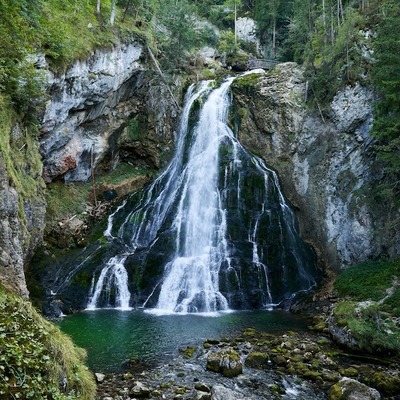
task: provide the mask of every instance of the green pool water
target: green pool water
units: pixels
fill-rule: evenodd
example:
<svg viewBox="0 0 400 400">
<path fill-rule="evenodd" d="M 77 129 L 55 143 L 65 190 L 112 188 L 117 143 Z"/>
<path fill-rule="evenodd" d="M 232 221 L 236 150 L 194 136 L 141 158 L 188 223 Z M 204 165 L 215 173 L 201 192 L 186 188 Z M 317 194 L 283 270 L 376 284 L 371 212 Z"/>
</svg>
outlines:
<svg viewBox="0 0 400 400">
<path fill-rule="evenodd" d="M 135 356 L 145 363 L 156 364 L 166 359 L 177 352 L 179 348 L 192 344 L 199 344 L 206 339 L 227 337 L 241 333 L 244 329 L 251 327 L 261 331 L 272 332 L 305 329 L 308 323 L 304 318 L 282 311 L 268 311 L 234 312 L 212 317 L 192 314 L 182 315 L 152 315 L 141 310 L 121 311 L 109 309 L 83 312 L 66 317 L 59 322 L 60 328 L 66 333 L 70 335 L 76 344 L 87 350 L 89 367 L 96 372 L 111 372 L 120 370 L 125 361 Z"/>
</svg>

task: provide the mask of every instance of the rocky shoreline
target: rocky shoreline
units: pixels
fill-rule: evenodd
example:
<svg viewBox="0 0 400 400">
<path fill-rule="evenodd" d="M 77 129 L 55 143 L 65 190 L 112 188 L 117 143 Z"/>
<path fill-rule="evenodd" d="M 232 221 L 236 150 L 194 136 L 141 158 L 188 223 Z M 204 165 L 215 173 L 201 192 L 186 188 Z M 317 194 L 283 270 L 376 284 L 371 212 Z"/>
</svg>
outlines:
<svg viewBox="0 0 400 400">
<path fill-rule="evenodd" d="M 400 399 L 399 359 L 393 358 L 381 358 L 351 353 L 339 347 L 331 340 L 326 325 L 319 323 L 306 332 L 287 332 L 273 333 L 258 332 L 251 328 L 246 329 L 240 336 L 217 339 L 210 339 L 197 346 L 181 348 L 173 359 L 166 363 L 153 368 L 140 367 L 138 360 L 133 359 L 124 372 L 105 375 L 97 374 L 98 388 L 97 400 L 155 399 L 194 400 L 240 400 L 279 399 L 300 399 L 304 400 L 321 399 L 337 400 L 346 399 L 360 400 L 377 399 Z"/>
</svg>

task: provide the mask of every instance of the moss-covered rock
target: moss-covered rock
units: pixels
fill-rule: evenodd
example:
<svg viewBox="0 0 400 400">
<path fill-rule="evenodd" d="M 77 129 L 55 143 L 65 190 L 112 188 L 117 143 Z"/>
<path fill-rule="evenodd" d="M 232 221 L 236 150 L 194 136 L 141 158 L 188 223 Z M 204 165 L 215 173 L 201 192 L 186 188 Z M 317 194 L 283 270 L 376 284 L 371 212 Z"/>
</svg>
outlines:
<svg viewBox="0 0 400 400">
<path fill-rule="evenodd" d="M 193 356 L 197 349 L 197 347 L 193 346 L 188 346 L 185 348 L 180 348 L 179 351 L 185 358 L 189 358 L 193 357 Z"/>
<path fill-rule="evenodd" d="M 240 354 L 231 348 L 227 348 L 219 351 L 212 351 L 208 354 L 206 368 L 211 371 L 220 373 L 227 377 L 234 377 L 242 373 L 243 368 L 241 359 Z"/>
<path fill-rule="evenodd" d="M 269 359 L 268 354 L 257 351 L 255 351 L 250 353 L 247 357 L 245 361 L 245 365 L 249 367 L 256 368 L 260 368 L 265 366 L 268 365 Z"/>
</svg>

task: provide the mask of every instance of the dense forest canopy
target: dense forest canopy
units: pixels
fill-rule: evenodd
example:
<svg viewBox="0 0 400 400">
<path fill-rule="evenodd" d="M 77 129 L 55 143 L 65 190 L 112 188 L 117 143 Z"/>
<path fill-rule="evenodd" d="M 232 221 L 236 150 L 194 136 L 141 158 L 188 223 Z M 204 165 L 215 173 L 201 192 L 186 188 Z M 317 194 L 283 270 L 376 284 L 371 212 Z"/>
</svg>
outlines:
<svg viewBox="0 0 400 400">
<path fill-rule="evenodd" d="M 251 56 L 271 58 L 281 61 L 294 61 L 304 65 L 310 91 L 309 101 L 324 115 L 328 104 L 340 87 L 360 81 L 364 85 L 372 84 L 376 91 L 378 100 L 373 131 L 377 139 L 377 151 L 385 162 L 385 173 L 390 179 L 389 191 L 398 192 L 400 169 L 400 57 L 399 20 L 400 4 L 395 0 L 143 0 L 0 0 L 0 91 L 21 115 L 34 115 L 38 99 L 44 88 L 35 65 L 35 54 L 43 53 L 54 70 L 63 69 L 74 60 L 88 55 L 97 46 L 112 46 L 116 40 L 139 40 L 152 48 L 165 70 L 182 69 L 196 49 L 206 45 L 216 48 L 221 53 L 233 55 L 249 49 L 235 36 L 235 23 L 239 17 L 251 17 L 257 22 L 257 34 L 264 52 Z"/>
</svg>

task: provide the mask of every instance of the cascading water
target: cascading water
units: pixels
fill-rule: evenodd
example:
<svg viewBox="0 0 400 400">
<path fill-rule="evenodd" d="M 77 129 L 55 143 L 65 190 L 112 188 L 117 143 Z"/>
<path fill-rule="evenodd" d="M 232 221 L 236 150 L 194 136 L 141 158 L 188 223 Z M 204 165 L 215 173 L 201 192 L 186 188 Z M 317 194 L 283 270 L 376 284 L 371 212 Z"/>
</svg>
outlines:
<svg viewBox="0 0 400 400">
<path fill-rule="evenodd" d="M 74 271 L 88 265 L 94 273 L 87 308 L 145 306 L 157 313 L 215 312 L 232 309 L 255 308 L 270 308 L 302 290 L 307 290 L 314 285 L 315 265 L 313 254 L 298 235 L 294 213 L 284 199 L 276 173 L 266 166 L 262 160 L 248 152 L 238 141 L 229 124 L 230 86 L 235 78 L 230 78 L 217 88 L 213 88 L 213 82 L 202 82 L 196 90 L 191 86 L 187 94 L 176 141 L 176 153 L 170 164 L 148 188 L 130 196 L 110 215 L 104 235 L 106 243 L 100 251 L 96 246 L 92 256 L 84 254 L 84 259 Z M 92 266 L 100 263 L 100 268 Z"/>
</svg>

